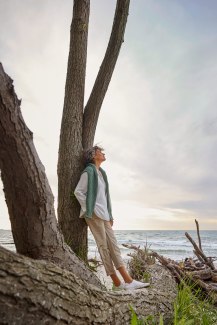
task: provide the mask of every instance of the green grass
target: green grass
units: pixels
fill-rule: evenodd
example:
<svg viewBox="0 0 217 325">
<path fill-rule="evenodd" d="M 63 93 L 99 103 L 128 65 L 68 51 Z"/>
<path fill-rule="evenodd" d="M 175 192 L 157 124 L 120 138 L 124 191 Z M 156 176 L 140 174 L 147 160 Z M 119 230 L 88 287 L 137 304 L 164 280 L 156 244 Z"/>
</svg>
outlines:
<svg viewBox="0 0 217 325">
<path fill-rule="evenodd" d="M 174 304 L 174 309 L 173 320 L 170 325 L 217 325 L 217 308 L 215 308 L 207 298 L 206 299 L 200 289 L 195 289 L 195 287 L 187 285 L 183 282 L 179 287 L 177 298 Z M 150 315 L 143 319 L 139 319 L 131 305 L 131 325 L 164 325 L 163 317 L 160 314 L 157 318 Z"/>
<path fill-rule="evenodd" d="M 173 325 L 212 325 L 217 324 L 217 310 L 211 303 L 204 295 L 200 289 L 196 289 L 195 286 L 189 286 L 184 283 L 179 286 L 178 296 L 174 305 L 174 318 Z"/>
</svg>

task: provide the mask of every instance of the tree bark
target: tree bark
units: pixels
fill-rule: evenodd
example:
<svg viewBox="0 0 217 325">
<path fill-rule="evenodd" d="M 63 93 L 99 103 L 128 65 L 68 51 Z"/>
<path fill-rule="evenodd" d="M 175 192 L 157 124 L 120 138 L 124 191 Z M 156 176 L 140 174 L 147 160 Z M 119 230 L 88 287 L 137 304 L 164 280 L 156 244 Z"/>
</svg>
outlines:
<svg viewBox="0 0 217 325">
<path fill-rule="evenodd" d="M 112 76 L 122 43 L 126 26 L 130 0 L 118 0 L 110 39 L 103 62 L 101 66 L 88 102 L 84 111 L 84 93 L 86 62 L 89 9 L 89 1 L 79 0 L 75 0 L 74 5 L 73 16 L 70 37 L 70 48 L 65 93 L 65 97 L 60 139 L 58 167 L 58 178 L 59 182 L 58 189 L 58 220 L 66 241 L 77 255 L 87 259 L 87 226 L 83 219 L 79 219 L 80 206 L 73 194 L 73 192 L 78 182 L 81 172 L 84 167 L 82 160 L 82 149 L 93 145 L 94 137 L 99 114 L 105 94 Z"/>
<path fill-rule="evenodd" d="M 117 0 L 117 4 L 110 38 L 106 52 L 101 66 L 91 93 L 89 99 L 87 103 L 84 111 L 83 134 L 83 147 L 86 148 L 91 147 L 93 144 L 95 133 L 96 128 L 101 107 L 107 90 L 117 61 L 121 46 L 124 41 L 124 34 L 126 26 L 128 16 L 130 0 Z"/>
<path fill-rule="evenodd" d="M 131 314 L 130 309 L 131 305 L 139 317 L 145 317 L 149 315 L 153 315 L 158 319 L 161 313 L 164 317 L 164 325 L 168 324 L 172 317 L 173 309 L 173 302 L 176 296 L 176 285 L 168 270 L 158 265 L 155 265 L 152 273 L 154 280 L 152 287 L 143 289 L 135 290 L 131 292 L 123 291 L 114 292 L 112 291 L 103 291 L 94 286 L 89 284 L 78 278 L 72 273 L 62 269 L 51 263 L 33 260 L 14 253 L 0 247 L 0 314 L 1 324 L 26 324 L 30 325 L 35 324 L 52 324 L 74 324 L 78 325 L 99 324 L 125 325 L 130 323 Z"/>
<path fill-rule="evenodd" d="M 79 218 L 80 205 L 74 196 L 73 191 L 78 181 L 83 168 L 82 155 L 82 136 L 83 114 L 84 100 L 85 78 L 87 50 L 88 26 L 90 5 L 89 0 L 74 0 L 73 16 L 70 34 L 70 48 L 69 52 L 67 73 L 65 91 L 64 105 L 62 119 L 59 148 L 58 169 L 58 221 L 66 241 L 76 254 L 86 259 L 87 255 L 87 226 L 84 220 Z"/>
<path fill-rule="evenodd" d="M 36 259 L 43 259 L 52 261 L 78 275 L 82 278 L 96 285 L 101 286 L 101 284 L 97 277 L 91 272 L 79 258 L 77 258 L 68 246 L 64 244 L 63 236 L 59 231 L 55 215 L 53 197 L 45 172 L 44 168 L 38 156 L 33 143 L 33 134 L 27 127 L 21 114 L 20 107 L 20 102 L 15 94 L 11 78 L 4 71 L 0 62 L 0 163 L 1 175 L 4 186 L 4 191 L 10 218 L 13 236 L 17 252 Z"/>
</svg>

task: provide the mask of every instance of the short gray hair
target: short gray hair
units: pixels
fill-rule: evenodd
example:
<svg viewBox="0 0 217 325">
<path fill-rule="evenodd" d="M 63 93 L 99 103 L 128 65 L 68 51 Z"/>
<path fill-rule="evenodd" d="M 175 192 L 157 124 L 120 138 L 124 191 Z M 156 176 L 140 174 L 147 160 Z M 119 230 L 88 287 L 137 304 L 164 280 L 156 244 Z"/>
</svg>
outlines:
<svg viewBox="0 0 217 325">
<path fill-rule="evenodd" d="M 86 165 L 89 163 L 93 163 L 94 161 L 94 157 L 97 150 L 104 151 L 104 149 L 103 148 L 96 145 L 90 148 L 85 150 L 84 153 L 84 161 Z"/>
</svg>

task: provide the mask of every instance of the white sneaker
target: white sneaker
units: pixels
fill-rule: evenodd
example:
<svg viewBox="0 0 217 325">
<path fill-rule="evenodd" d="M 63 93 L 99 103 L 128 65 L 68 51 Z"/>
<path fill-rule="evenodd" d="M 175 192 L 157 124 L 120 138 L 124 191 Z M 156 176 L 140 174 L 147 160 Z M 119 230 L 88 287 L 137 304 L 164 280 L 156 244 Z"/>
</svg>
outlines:
<svg viewBox="0 0 217 325">
<path fill-rule="evenodd" d="M 150 286 L 150 283 L 139 282 L 139 281 L 134 280 L 130 283 L 125 283 L 125 290 L 132 290 L 136 289 L 143 288 Z"/>
<path fill-rule="evenodd" d="M 113 286 L 112 290 L 115 291 L 122 290 L 126 290 L 125 285 L 127 284 L 124 283 L 122 283 L 118 286 L 113 285 Z"/>
</svg>

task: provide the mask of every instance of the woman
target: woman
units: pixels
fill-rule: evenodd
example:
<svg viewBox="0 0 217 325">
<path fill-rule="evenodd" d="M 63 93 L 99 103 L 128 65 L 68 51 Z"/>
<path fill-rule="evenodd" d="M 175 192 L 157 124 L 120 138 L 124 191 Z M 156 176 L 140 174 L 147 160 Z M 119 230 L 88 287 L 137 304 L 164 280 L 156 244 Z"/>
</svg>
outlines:
<svg viewBox="0 0 217 325">
<path fill-rule="evenodd" d="M 111 277 L 115 288 L 125 290 L 131 290 L 139 288 L 143 288 L 149 286 L 149 283 L 145 283 L 133 280 L 127 271 L 125 266 L 112 228 L 113 224 L 113 219 L 112 215 L 108 181 L 105 171 L 100 166 L 106 159 L 102 147 L 95 146 L 85 152 L 85 159 L 86 167 L 82 173 L 74 193 L 81 206 L 81 210 L 80 217 L 84 217 L 95 239 L 101 258 L 107 274 Z M 120 273 L 124 281 L 123 284 L 120 280 L 114 268 L 115 267 Z"/>
</svg>

